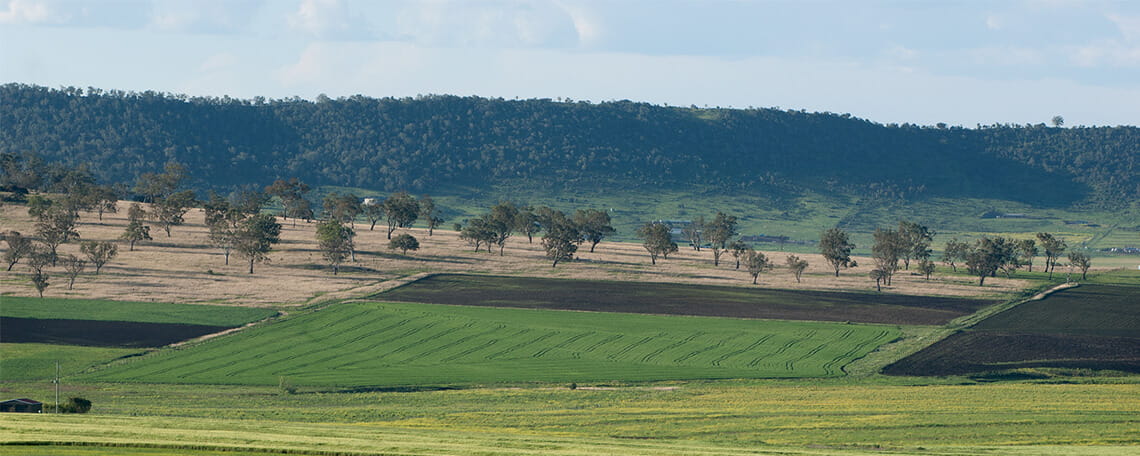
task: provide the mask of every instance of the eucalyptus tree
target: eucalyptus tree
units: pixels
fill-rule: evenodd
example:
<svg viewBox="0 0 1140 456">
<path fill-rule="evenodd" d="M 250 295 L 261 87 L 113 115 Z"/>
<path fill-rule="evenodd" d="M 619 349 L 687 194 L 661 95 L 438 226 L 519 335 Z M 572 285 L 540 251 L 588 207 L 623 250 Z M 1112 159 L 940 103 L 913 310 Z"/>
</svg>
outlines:
<svg viewBox="0 0 1140 456">
<path fill-rule="evenodd" d="M 728 241 L 733 238 L 738 234 L 737 229 L 738 221 L 735 216 L 725 214 L 722 212 L 718 212 L 711 221 L 705 225 L 704 239 L 708 241 L 713 252 L 714 258 L 714 266 L 719 266 L 719 259 L 726 249 Z"/>
<path fill-rule="evenodd" d="M 579 241 L 582 236 L 579 231 L 579 226 L 559 211 L 552 211 L 547 212 L 548 217 L 545 221 L 544 228 L 544 235 L 542 239 L 542 244 L 547 256 L 552 262 L 552 267 L 556 267 L 559 262 L 572 260 L 577 250 Z"/>
<path fill-rule="evenodd" d="M 837 227 L 826 230 L 822 233 L 819 245 L 820 252 L 825 259 L 834 269 L 837 278 L 841 269 L 849 267 L 854 267 L 858 264 L 851 257 L 851 252 L 856 246 L 848 240 L 848 233 Z"/>
<path fill-rule="evenodd" d="M 579 209 L 574 213 L 573 221 L 577 225 L 583 239 L 590 243 L 590 252 L 593 253 L 597 244 L 601 242 L 605 237 L 610 236 L 616 233 L 616 229 L 612 226 L 612 221 L 608 212 L 602 210 L 592 209 Z"/>
<path fill-rule="evenodd" d="M 418 201 L 414 197 L 407 193 L 402 191 L 394 194 L 385 200 L 383 204 L 388 226 L 387 238 L 391 240 L 393 231 L 398 228 L 406 228 L 412 226 L 418 218 L 420 213 L 420 206 Z"/>
<path fill-rule="evenodd" d="M 668 254 L 678 251 L 677 244 L 672 241 L 671 231 L 669 227 L 663 223 L 659 222 L 649 222 L 638 229 L 637 233 L 639 237 L 643 239 L 643 246 L 650 256 L 652 264 L 656 265 L 656 260 L 658 256 L 667 259 Z"/>
</svg>

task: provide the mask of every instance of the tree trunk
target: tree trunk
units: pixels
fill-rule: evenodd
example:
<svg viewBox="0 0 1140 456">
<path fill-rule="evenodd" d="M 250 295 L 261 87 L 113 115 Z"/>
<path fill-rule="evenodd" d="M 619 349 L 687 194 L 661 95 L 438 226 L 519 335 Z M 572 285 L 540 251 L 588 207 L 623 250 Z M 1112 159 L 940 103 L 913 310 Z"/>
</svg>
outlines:
<svg viewBox="0 0 1140 456">
<path fill-rule="evenodd" d="M 753 275 L 753 279 L 752 283 L 755 284 L 757 284 L 758 276 L 759 275 Z"/>
<path fill-rule="evenodd" d="M 979 286 L 984 286 L 984 281 L 986 277 L 986 275 L 984 274 L 980 274 L 979 277 Z"/>
<path fill-rule="evenodd" d="M 250 259 L 249 264 L 249 274 L 253 274 L 254 272 L 254 260 L 252 259 Z"/>
<path fill-rule="evenodd" d="M 599 242 L 593 242 L 590 249 L 590 253 L 594 253 L 595 248 L 598 243 Z"/>
</svg>

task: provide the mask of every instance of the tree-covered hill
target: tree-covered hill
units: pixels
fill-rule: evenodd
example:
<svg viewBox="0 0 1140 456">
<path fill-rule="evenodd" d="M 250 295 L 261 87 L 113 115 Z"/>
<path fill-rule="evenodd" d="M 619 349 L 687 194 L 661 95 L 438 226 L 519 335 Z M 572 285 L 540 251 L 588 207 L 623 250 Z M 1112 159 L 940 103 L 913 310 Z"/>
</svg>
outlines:
<svg viewBox="0 0 1140 456">
<path fill-rule="evenodd" d="M 333 100 L 198 98 L 151 92 L 141 93 L 7 84 L 0 87 L 0 153 L 31 153 L 70 165 L 85 164 L 105 182 L 133 182 L 140 173 L 160 171 L 167 161 L 181 162 L 200 188 L 267 183 L 276 178 L 297 177 L 312 184 L 349 186 L 385 190 L 435 191 L 445 185 L 484 185 L 502 180 L 601 184 L 618 187 L 662 188 L 707 183 L 728 191 L 794 192 L 803 189 L 908 198 L 971 196 L 1056 205 L 1081 201 L 1106 204 L 1140 198 L 1140 129 L 1133 127 L 1060 128 L 999 125 L 968 129 L 879 124 L 845 115 L 774 109 L 708 109 L 665 107 L 626 101 L 599 103 L 436 96 L 376 99 L 358 96 Z"/>
</svg>

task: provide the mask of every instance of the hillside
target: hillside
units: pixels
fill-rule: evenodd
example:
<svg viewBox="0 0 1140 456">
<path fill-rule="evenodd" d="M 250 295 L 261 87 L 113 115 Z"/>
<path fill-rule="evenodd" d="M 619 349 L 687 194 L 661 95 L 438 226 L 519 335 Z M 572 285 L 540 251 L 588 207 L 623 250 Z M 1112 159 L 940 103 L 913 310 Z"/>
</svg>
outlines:
<svg viewBox="0 0 1140 456">
<path fill-rule="evenodd" d="M 774 109 L 707 109 L 668 107 L 623 101 L 596 103 L 547 100 L 511 100 L 435 95 L 400 99 L 357 96 L 333 100 L 197 98 L 152 92 L 134 93 L 7 84 L 0 87 L 0 153 L 32 152 L 67 165 L 87 164 L 98 177 L 107 182 L 133 182 L 140 173 L 158 171 L 168 160 L 184 163 L 199 189 L 270 183 L 274 178 L 297 177 L 311 184 L 446 194 L 448 187 L 468 186 L 477 190 L 508 181 L 525 188 L 590 187 L 600 191 L 672 189 L 713 186 L 718 194 L 749 193 L 780 199 L 812 192 L 883 200 L 980 197 L 1062 208 L 1077 203 L 1108 206 L 1140 198 L 1140 129 L 1133 127 L 1062 127 L 997 125 L 975 128 L 884 125 L 846 115 Z"/>
</svg>

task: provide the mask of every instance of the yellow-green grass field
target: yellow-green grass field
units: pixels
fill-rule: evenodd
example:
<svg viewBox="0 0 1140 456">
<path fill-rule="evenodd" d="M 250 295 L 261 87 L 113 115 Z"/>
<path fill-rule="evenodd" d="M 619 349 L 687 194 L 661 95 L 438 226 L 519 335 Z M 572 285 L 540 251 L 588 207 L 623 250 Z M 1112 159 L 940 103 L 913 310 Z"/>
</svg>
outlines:
<svg viewBox="0 0 1140 456">
<path fill-rule="evenodd" d="M 208 387 L 187 385 L 89 384 L 69 387 L 72 393 L 81 393 L 96 403 L 92 415 L 11 415 L 0 417 L 0 454 L 136 454 L 131 447 L 155 449 L 148 454 L 191 454 L 190 450 L 246 450 L 297 454 L 816 454 L 1012 455 L 1140 455 L 1140 385 L 1134 383 L 1074 383 L 1074 384 L 1000 383 L 1000 384 L 955 384 L 942 382 L 888 384 L 883 382 L 855 382 L 843 379 L 688 382 L 609 386 L 582 385 L 574 391 L 566 387 L 478 388 L 418 392 L 303 392 L 287 395 L 271 387 Z M 100 447 L 101 453 L 83 453 L 81 448 L 31 447 L 15 443 L 84 443 L 90 445 L 125 445 L 129 447 Z M 9 394 L 49 387 L 47 384 L 8 385 Z"/>
</svg>

